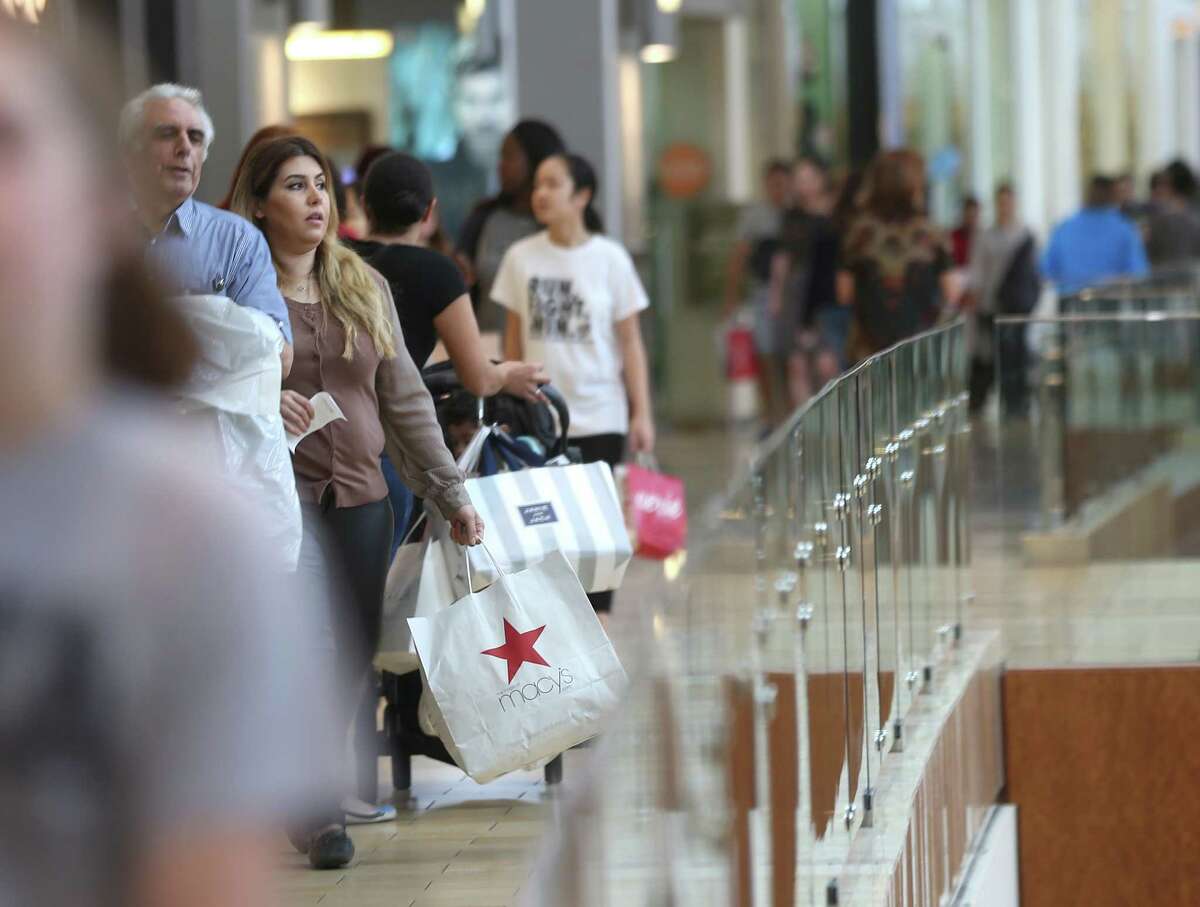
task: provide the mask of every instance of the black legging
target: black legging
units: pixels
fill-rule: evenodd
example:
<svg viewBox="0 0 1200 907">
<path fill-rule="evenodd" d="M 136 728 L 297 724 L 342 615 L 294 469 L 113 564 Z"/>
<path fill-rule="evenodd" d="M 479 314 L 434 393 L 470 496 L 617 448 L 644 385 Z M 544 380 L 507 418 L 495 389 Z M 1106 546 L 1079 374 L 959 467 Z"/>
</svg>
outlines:
<svg viewBox="0 0 1200 907">
<path fill-rule="evenodd" d="M 623 461 L 626 444 L 626 436 L 619 434 L 603 434 L 570 439 L 568 446 L 578 449 L 583 463 L 605 462 L 614 468 Z M 613 592 L 589 593 L 588 598 L 597 613 L 606 613 L 612 610 Z"/>
<path fill-rule="evenodd" d="M 346 705 L 346 723 L 338 725 L 339 732 L 348 727 L 353 716 L 356 726 L 358 797 L 372 803 L 378 795 L 375 708 L 378 699 L 373 683 L 367 683 L 380 637 L 385 582 L 388 570 L 393 530 L 393 513 L 389 500 L 342 508 L 334 507 L 331 494 L 320 505 L 307 505 L 303 508 L 306 525 L 305 530 L 322 532 L 336 575 L 333 586 L 346 593 L 336 597 L 334 628 L 338 676 L 350 684 L 350 700 Z"/>
</svg>

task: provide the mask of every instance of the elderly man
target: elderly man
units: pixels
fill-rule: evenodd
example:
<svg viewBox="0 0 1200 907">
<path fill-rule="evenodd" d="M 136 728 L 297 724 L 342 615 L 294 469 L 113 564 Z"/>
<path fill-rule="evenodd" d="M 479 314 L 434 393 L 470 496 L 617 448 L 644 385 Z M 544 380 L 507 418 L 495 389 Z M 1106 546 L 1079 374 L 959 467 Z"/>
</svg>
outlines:
<svg viewBox="0 0 1200 907">
<path fill-rule="evenodd" d="M 147 258 L 182 295 L 225 295 L 238 304 L 262 311 L 275 321 L 286 340 L 282 355 L 284 376 L 290 371 L 292 335 L 285 304 L 278 287 L 269 249 L 261 231 L 239 217 L 196 201 L 192 196 L 198 186 L 203 165 L 215 131 L 198 89 L 168 83 L 155 85 L 127 103 L 120 117 L 119 138 L 137 214 L 148 238 Z"/>
</svg>

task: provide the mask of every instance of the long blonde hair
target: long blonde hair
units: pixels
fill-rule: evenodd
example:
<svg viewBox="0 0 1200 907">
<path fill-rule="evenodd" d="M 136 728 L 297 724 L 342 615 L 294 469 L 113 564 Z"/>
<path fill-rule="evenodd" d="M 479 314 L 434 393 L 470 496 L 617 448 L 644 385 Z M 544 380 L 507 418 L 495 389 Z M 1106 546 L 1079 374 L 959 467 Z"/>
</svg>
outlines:
<svg viewBox="0 0 1200 907">
<path fill-rule="evenodd" d="M 340 244 L 338 237 L 338 213 L 331 200 L 326 232 L 316 251 L 315 270 L 323 303 L 343 327 L 346 337 L 343 358 L 352 360 L 358 330 L 365 331 L 382 357 L 389 358 L 396 356 L 395 336 L 385 297 L 368 267 L 356 253 Z M 301 136 L 291 135 L 262 142 L 250 152 L 236 176 L 229 209 L 262 228 L 261 218 L 254 217 L 255 206 L 264 204 L 281 167 L 288 161 L 298 157 L 310 157 L 321 165 L 327 185 L 332 190 L 334 177 L 326 159 L 311 141 Z"/>
</svg>

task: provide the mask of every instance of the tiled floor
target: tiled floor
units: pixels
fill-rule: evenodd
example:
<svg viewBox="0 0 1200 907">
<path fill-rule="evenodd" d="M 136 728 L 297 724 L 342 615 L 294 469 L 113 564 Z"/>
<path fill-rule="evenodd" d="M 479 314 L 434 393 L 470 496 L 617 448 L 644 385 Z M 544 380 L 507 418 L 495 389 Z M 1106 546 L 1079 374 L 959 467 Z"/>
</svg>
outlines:
<svg viewBox="0 0 1200 907">
<path fill-rule="evenodd" d="M 414 801 L 403 808 L 397 823 L 352 829 L 358 854 L 346 870 L 322 873 L 310 871 L 304 858 L 280 846 L 282 905 L 378 905 L 462 907 L 516 907 L 530 878 L 535 854 L 563 794 L 548 794 L 540 774 L 518 772 L 487 786 L 476 785 L 456 769 L 420 758 L 414 761 Z M 1138 661 L 1194 660 L 1200 656 L 1200 608 L 1196 607 L 1200 562 L 1180 561 L 1110 563 L 1080 568 L 1025 568 L 1013 559 L 1002 522 L 982 509 L 977 511 L 976 565 L 972 575 L 977 595 L 969 620 L 976 627 L 1001 629 L 1009 663 L 1020 665 Z M 716 434 L 666 437 L 659 451 L 664 467 L 684 476 L 688 483 L 690 509 L 697 518 L 712 495 L 723 488 L 735 462 L 745 455 L 748 439 Z M 635 609 L 653 566 L 636 565 L 617 606 Z M 593 749 L 568 754 L 565 787 L 580 775 Z"/>
<path fill-rule="evenodd" d="M 455 768 L 419 757 L 413 761 L 414 799 L 403 806 L 397 823 L 351 828 L 357 851 L 355 860 L 343 871 L 313 872 L 305 858 L 281 843 L 280 902 L 286 907 L 315 904 L 367 907 L 513 907 L 519 903 L 518 891 L 530 876 L 536 851 L 555 805 L 566 793 L 548 793 L 540 773 L 514 773 L 481 787 Z M 737 457 L 749 449 L 745 440 L 723 434 L 670 436 L 661 440 L 658 453 L 664 469 L 680 472 L 687 478 L 690 509 L 697 514 L 730 476 Z M 616 608 L 635 606 L 650 565 L 640 564 L 630 571 Z M 591 751 L 586 749 L 571 752 L 565 757 L 564 788 L 570 787 L 573 774 L 577 777 Z M 381 793 L 390 794 L 386 760 L 381 762 Z"/>
<path fill-rule="evenodd" d="M 288 907 L 308 904 L 404 907 L 509 907 L 517 902 L 517 892 L 526 881 L 551 807 L 540 773 L 513 773 L 487 786 L 476 785 L 455 768 L 418 757 L 414 762 L 414 799 L 403 807 L 397 822 L 351 829 L 357 852 L 355 860 L 344 871 L 312 872 L 304 856 L 282 849 L 281 902 Z M 573 754 L 567 762 L 578 764 Z"/>
</svg>

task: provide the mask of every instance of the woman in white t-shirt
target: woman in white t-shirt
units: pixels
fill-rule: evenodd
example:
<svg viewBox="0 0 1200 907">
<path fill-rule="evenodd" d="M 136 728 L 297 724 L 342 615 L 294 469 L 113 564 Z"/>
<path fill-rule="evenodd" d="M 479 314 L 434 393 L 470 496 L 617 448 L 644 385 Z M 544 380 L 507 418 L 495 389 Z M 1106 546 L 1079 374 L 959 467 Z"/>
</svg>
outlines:
<svg viewBox="0 0 1200 907">
<path fill-rule="evenodd" d="M 547 158 L 536 171 L 532 202 L 533 214 L 546 229 L 509 247 L 492 287 L 492 300 L 508 310 L 505 343 L 506 359 L 540 361 L 553 384 L 563 393 L 571 411 L 570 440 L 587 462 L 603 461 L 615 466 L 626 454 L 652 453 L 655 441 L 646 353 L 637 316 L 650 304 L 628 252 L 618 243 L 600 234 L 603 226 L 593 206 L 597 183 L 591 164 L 575 154 L 560 154 Z M 603 612 L 611 608 L 611 593 L 591 596 L 596 611 Z"/>
</svg>

